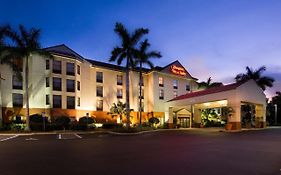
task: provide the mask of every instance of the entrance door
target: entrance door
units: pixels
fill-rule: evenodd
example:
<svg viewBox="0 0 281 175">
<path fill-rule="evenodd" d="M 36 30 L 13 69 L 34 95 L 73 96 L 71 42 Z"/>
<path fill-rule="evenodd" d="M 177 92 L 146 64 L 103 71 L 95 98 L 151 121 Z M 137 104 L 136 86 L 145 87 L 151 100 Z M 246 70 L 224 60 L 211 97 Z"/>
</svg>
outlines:
<svg viewBox="0 0 281 175">
<path fill-rule="evenodd" d="M 179 117 L 178 120 L 179 118 L 180 127 L 183 128 L 190 128 L 190 117 Z"/>
</svg>

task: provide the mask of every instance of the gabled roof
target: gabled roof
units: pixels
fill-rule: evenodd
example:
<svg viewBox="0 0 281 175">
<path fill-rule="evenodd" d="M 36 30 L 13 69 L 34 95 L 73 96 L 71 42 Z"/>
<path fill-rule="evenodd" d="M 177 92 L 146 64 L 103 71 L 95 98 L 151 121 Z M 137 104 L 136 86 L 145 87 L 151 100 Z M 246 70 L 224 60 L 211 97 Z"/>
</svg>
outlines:
<svg viewBox="0 0 281 175">
<path fill-rule="evenodd" d="M 161 72 L 165 72 L 165 70 L 170 69 L 171 66 L 174 65 L 179 65 L 181 67 L 185 70 L 186 74 L 186 75 L 184 76 L 189 77 L 195 80 L 199 80 L 196 78 L 191 76 L 189 73 L 181 63 L 177 60 L 175 60 L 175 61 L 163 67 L 158 67 L 160 66 L 155 67 L 154 71 L 155 70 Z"/>
<path fill-rule="evenodd" d="M 242 82 L 239 82 L 231 84 L 221 86 L 217 87 L 210 88 L 205 90 L 202 90 L 198 91 L 185 94 L 172 99 L 167 102 L 173 101 L 187 99 L 189 98 L 202 96 L 216 93 L 232 90 L 236 89 L 238 87 L 246 82 L 246 81 Z"/>
<path fill-rule="evenodd" d="M 60 56 L 64 56 L 80 60 L 81 61 L 83 61 L 84 58 L 76 52 L 64 44 L 62 44 L 60 45 L 54 46 L 45 48 L 44 50 L 48 51 L 53 54 L 59 55 Z"/>
</svg>

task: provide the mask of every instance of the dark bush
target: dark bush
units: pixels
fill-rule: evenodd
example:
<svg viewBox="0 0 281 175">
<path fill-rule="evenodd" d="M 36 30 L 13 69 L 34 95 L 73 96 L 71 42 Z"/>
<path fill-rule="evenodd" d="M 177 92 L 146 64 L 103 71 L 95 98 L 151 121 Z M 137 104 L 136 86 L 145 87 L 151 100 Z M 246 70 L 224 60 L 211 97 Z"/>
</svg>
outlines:
<svg viewBox="0 0 281 175">
<path fill-rule="evenodd" d="M 121 128 L 124 126 L 122 124 L 110 123 L 104 123 L 102 127 L 104 129 L 110 129 L 117 128 Z"/>
<path fill-rule="evenodd" d="M 57 117 L 54 122 L 55 126 L 55 129 L 61 130 L 62 129 L 68 129 L 69 127 L 70 121 L 71 121 L 69 117 L 65 116 L 59 116 L 61 117 Z"/>
<path fill-rule="evenodd" d="M 43 123 L 43 119 L 42 115 L 38 114 L 34 114 L 32 115 L 31 115 L 29 119 L 30 123 L 30 129 L 34 131 L 43 131 L 44 129 L 44 128 L 43 124 L 45 124 L 45 130 L 50 130 L 49 123 L 47 117 L 44 118 L 44 123 Z"/>
<path fill-rule="evenodd" d="M 82 125 L 92 124 L 96 122 L 95 119 L 94 119 L 90 117 L 85 117 L 87 116 L 80 118 L 79 120 L 79 124 Z"/>
<path fill-rule="evenodd" d="M 150 119 L 149 117 L 149 123 L 153 124 L 157 124 L 161 121 L 159 119 L 155 117 L 151 117 Z"/>
</svg>

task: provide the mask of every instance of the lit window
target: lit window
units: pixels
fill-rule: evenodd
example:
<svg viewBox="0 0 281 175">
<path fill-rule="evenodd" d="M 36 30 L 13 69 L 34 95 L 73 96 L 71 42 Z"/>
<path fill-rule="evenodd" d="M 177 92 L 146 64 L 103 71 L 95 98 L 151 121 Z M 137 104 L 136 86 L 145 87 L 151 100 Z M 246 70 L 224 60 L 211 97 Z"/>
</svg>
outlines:
<svg viewBox="0 0 281 175">
<path fill-rule="evenodd" d="M 12 81 L 13 90 L 14 89 L 23 89 L 23 83 L 21 78 L 20 80 L 20 77 L 15 74 L 13 74 Z"/>
<path fill-rule="evenodd" d="M 123 96 L 123 90 L 121 89 L 117 89 L 117 98 L 122 98 Z"/>
<path fill-rule="evenodd" d="M 103 86 L 97 86 L 96 89 L 96 96 L 99 97 L 103 97 Z"/>
<path fill-rule="evenodd" d="M 77 90 L 80 91 L 80 81 L 77 81 Z"/>
<path fill-rule="evenodd" d="M 103 111 L 103 100 L 97 100 L 97 104 L 96 107 L 97 111 Z"/>
<path fill-rule="evenodd" d="M 161 89 L 159 91 L 159 99 L 162 99 L 160 100 L 164 99 L 164 91 L 165 90 Z"/>
<path fill-rule="evenodd" d="M 47 59 L 46 62 L 46 70 L 49 70 L 50 68 L 50 60 Z"/>
<path fill-rule="evenodd" d="M 178 80 L 173 80 L 173 87 L 174 89 L 178 89 Z"/>
<path fill-rule="evenodd" d="M 46 95 L 46 105 L 49 105 L 50 103 L 49 95 Z"/>
<path fill-rule="evenodd" d="M 123 76 L 121 75 L 117 75 L 117 85 L 123 85 Z"/>
<path fill-rule="evenodd" d="M 62 106 L 62 102 L 61 95 L 53 95 L 53 108 L 61 108 Z"/>
<path fill-rule="evenodd" d="M 164 87 L 164 81 L 163 77 L 159 77 L 159 85 L 160 87 Z"/>
<path fill-rule="evenodd" d="M 71 96 L 67 96 L 67 109 L 75 109 L 75 97 Z"/>
<path fill-rule="evenodd" d="M 103 73 L 101 72 L 96 72 L 96 82 L 103 83 Z"/>
<path fill-rule="evenodd" d="M 53 62 L 53 73 L 61 74 L 61 61 L 55 60 Z"/>
<path fill-rule="evenodd" d="M 176 91 L 173 92 L 174 97 L 177 97 L 178 96 L 178 92 Z"/>
<path fill-rule="evenodd" d="M 67 92 L 75 92 L 75 80 L 73 80 L 67 79 Z"/>
<path fill-rule="evenodd" d="M 49 77 L 46 77 L 46 87 L 49 87 Z"/>
<path fill-rule="evenodd" d="M 67 68 L 66 72 L 67 70 L 66 74 L 69 75 L 70 75 L 74 76 L 75 74 L 75 67 L 74 69 L 75 65 L 74 63 L 67 63 L 67 67 L 66 70 Z"/>
<path fill-rule="evenodd" d="M 80 75 L 80 65 L 77 65 L 77 74 Z"/>
<path fill-rule="evenodd" d="M 61 78 L 53 77 L 53 90 L 57 91 L 61 91 Z"/>
<path fill-rule="evenodd" d="M 13 102 L 13 107 L 22 107 L 23 105 L 23 95 L 21 94 L 14 93 L 12 94 Z"/>
</svg>

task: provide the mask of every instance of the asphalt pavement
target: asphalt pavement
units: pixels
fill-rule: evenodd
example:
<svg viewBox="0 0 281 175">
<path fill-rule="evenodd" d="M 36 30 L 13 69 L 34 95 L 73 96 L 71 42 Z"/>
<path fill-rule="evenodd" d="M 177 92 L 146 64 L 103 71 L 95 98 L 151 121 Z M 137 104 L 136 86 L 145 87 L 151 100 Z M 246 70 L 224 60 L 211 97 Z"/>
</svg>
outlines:
<svg viewBox="0 0 281 175">
<path fill-rule="evenodd" d="M 102 133 L 85 134 L 81 133 L 62 133 L 18 135 L 20 134 L 0 135 L 0 175 L 52 175 L 56 174 L 69 175 L 100 174 L 104 175 L 119 174 L 125 175 L 130 174 L 142 175 L 147 174 L 179 175 L 193 174 L 197 175 L 205 174 L 224 175 L 241 174 L 250 175 L 254 174 L 277 175 L 281 175 L 281 128 L 270 129 L 255 131 L 247 131 L 235 133 L 230 133 L 220 132 L 213 130 L 191 130 L 163 131 L 131 136 L 119 136 L 110 134 Z"/>
</svg>

